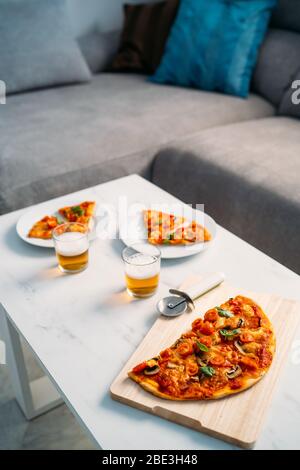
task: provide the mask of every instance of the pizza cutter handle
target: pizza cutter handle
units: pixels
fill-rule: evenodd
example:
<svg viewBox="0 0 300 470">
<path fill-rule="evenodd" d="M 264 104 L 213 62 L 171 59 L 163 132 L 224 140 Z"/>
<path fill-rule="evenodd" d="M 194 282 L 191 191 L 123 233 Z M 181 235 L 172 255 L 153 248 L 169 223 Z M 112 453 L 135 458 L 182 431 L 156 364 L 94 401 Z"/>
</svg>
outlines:
<svg viewBox="0 0 300 470">
<path fill-rule="evenodd" d="M 193 304 L 194 300 L 195 300 L 199 297 L 212 289 L 220 284 L 224 281 L 225 277 L 224 273 L 220 272 L 216 272 L 207 276 L 197 283 L 182 291 L 175 289 L 170 289 L 170 293 L 182 296 L 189 302 Z"/>
</svg>

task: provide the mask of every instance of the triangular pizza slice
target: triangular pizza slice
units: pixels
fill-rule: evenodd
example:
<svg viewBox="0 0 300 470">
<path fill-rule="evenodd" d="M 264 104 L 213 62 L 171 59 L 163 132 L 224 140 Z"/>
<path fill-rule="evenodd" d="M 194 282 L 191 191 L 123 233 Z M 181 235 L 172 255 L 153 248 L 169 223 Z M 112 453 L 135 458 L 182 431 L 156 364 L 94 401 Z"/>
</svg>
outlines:
<svg viewBox="0 0 300 470">
<path fill-rule="evenodd" d="M 169 245 L 185 245 L 202 242 L 206 242 L 211 240 L 211 235 L 207 229 L 195 221 L 190 222 L 183 217 L 165 213 L 160 211 L 152 210 L 144 210 L 144 223 L 147 229 L 148 239 L 149 243 L 158 245 L 162 244 Z"/>
<path fill-rule="evenodd" d="M 59 209 L 59 214 L 61 215 L 70 222 L 77 222 L 79 223 L 88 224 L 90 220 L 93 216 L 96 204 L 94 201 L 86 201 L 77 205 L 71 206 L 67 206 Z"/>
<path fill-rule="evenodd" d="M 53 229 L 62 224 L 64 222 L 59 222 L 56 216 L 45 216 L 44 218 L 38 221 L 33 225 L 28 234 L 28 237 L 33 238 L 47 239 L 51 239 L 52 237 L 52 233 Z"/>
</svg>

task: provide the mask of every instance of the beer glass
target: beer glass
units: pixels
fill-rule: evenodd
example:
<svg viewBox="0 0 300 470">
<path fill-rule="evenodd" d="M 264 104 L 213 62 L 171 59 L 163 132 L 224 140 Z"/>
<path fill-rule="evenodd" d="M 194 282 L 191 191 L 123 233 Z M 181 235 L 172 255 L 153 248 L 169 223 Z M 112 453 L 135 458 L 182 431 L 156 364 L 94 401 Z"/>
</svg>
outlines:
<svg viewBox="0 0 300 470">
<path fill-rule="evenodd" d="M 59 267 L 62 272 L 67 273 L 77 273 L 82 271 L 88 267 L 88 255 L 89 243 L 88 236 L 89 230 L 87 225 L 75 222 L 69 222 L 71 223 L 66 223 L 55 228 L 52 233 Z"/>
<path fill-rule="evenodd" d="M 160 261 L 161 255 L 160 250 L 156 247 L 144 242 L 137 242 L 127 247 L 123 251 L 122 256 L 125 267 L 125 276 L 127 291 L 131 296 L 138 298 L 143 298 L 152 296 L 157 289 L 159 283 L 160 267 Z"/>
</svg>

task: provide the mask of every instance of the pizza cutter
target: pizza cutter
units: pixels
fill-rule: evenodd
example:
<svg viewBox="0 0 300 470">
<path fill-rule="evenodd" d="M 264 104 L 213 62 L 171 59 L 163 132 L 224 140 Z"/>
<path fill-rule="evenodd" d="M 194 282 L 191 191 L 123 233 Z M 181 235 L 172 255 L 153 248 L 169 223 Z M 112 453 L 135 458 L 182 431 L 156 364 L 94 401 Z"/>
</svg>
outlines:
<svg viewBox="0 0 300 470">
<path fill-rule="evenodd" d="M 194 308 L 194 301 L 199 297 L 212 289 L 220 284 L 224 281 L 225 277 L 224 273 L 218 272 L 209 275 L 197 283 L 189 287 L 184 291 L 176 289 L 170 289 L 169 292 L 171 295 L 164 298 L 159 301 L 157 305 L 157 309 L 160 314 L 170 317 L 174 317 L 178 316 L 182 314 L 186 311 L 189 306 Z"/>
</svg>

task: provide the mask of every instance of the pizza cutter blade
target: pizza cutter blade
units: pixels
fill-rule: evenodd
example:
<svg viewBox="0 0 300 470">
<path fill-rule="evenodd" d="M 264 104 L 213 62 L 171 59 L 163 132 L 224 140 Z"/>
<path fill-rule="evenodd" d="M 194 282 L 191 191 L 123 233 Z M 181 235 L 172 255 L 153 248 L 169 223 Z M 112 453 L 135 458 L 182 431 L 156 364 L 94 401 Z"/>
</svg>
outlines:
<svg viewBox="0 0 300 470">
<path fill-rule="evenodd" d="M 168 296 L 160 300 L 157 305 L 157 309 L 160 314 L 171 317 L 179 316 L 180 315 L 186 311 L 188 304 L 187 300 L 183 297 L 176 295 L 177 296 L 173 295 L 174 296 Z"/>
<path fill-rule="evenodd" d="M 157 309 L 159 313 L 165 316 L 171 317 L 175 317 L 180 315 L 184 313 L 189 306 L 194 307 L 194 301 L 199 297 L 220 284 L 224 281 L 225 277 L 223 273 L 218 272 L 208 276 L 196 284 L 191 286 L 184 291 L 179 290 L 175 289 L 170 289 L 169 291 L 171 295 L 164 298 L 159 301 L 157 305 Z"/>
</svg>

